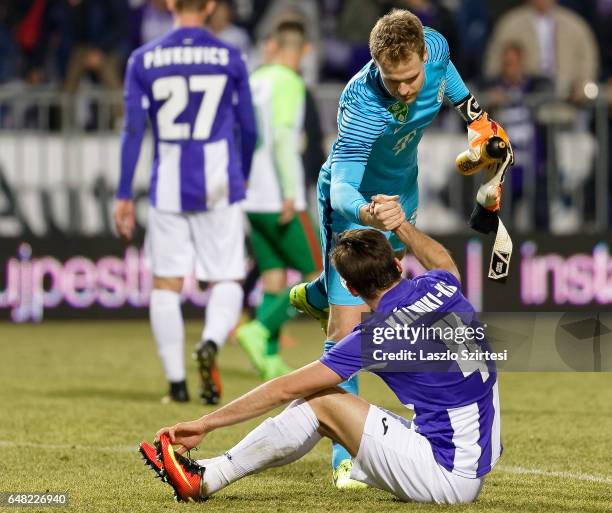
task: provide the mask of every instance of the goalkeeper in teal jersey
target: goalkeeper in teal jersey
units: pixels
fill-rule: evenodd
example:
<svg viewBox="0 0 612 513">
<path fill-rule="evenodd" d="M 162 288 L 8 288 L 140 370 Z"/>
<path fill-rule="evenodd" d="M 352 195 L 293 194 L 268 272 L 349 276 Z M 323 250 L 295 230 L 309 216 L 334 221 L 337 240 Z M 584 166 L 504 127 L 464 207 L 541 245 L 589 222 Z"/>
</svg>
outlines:
<svg viewBox="0 0 612 513">
<path fill-rule="evenodd" d="M 416 16 L 405 10 L 395 10 L 378 21 L 370 36 L 370 50 L 373 58 L 348 84 L 340 97 L 338 115 L 338 137 L 327 160 L 321 170 L 318 181 L 318 199 L 324 272 L 316 281 L 295 286 L 291 292 L 291 302 L 298 308 L 325 322 L 328 313 L 326 351 L 350 332 L 361 320 L 361 314 L 370 310 L 359 298 L 353 296 L 342 283 L 340 276 L 330 264 L 329 255 L 341 233 L 349 229 L 371 227 L 385 232 L 398 256 L 403 256 L 404 246 L 392 232 L 406 218 L 415 224 L 418 204 L 418 175 L 417 148 L 425 130 L 438 114 L 445 98 L 453 104 L 468 125 L 469 149 L 463 158 L 472 165 L 463 167 L 465 175 L 481 170 L 486 152 L 481 153 L 482 142 L 494 134 L 505 136 L 502 129 L 484 113 L 468 90 L 451 60 L 449 46 L 443 35 L 422 25 Z M 339 488 L 357 486 L 350 478 L 350 456 L 341 446 L 335 445 L 332 457 L 335 483 Z M 387 203 L 370 206 L 372 196 L 381 194 L 389 196 Z M 349 392 L 358 393 L 357 381 L 355 377 L 343 384 Z"/>
</svg>

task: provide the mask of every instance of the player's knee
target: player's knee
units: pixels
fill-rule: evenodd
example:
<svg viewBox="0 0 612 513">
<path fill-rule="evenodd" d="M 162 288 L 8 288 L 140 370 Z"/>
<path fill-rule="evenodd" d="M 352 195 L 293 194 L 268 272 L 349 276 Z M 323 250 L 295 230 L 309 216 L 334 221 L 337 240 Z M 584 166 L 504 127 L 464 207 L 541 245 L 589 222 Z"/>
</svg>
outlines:
<svg viewBox="0 0 612 513">
<path fill-rule="evenodd" d="M 153 280 L 153 288 L 160 290 L 167 290 L 179 293 L 182 291 L 183 285 L 183 277 L 174 277 L 170 278 L 166 277 L 159 277 L 155 276 Z"/>
<path fill-rule="evenodd" d="M 333 413 L 338 408 L 338 398 L 348 393 L 341 388 L 337 386 L 325 389 L 309 396 L 304 399 L 311 407 L 320 423 L 327 426 L 329 423 L 330 412 Z"/>
<path fill-rule="evenodd" d="M 328 332 L 328 339 L 333 341 L 338 342 L 352 332 L 355 327 L 361 320 L 361 313 L 359 312 L 344 312 L 341 314 L 331 315 L 329 320 L 327 334 Z"/>
<path fill-rule="evenodd" d="M 278 294 L 282 292 L 286 289 L 286 273 L 285 269 L 271 269 L 262 273 L 262 282 L 264 290 L 265 291 L 272 294 Z"/>
</svg>

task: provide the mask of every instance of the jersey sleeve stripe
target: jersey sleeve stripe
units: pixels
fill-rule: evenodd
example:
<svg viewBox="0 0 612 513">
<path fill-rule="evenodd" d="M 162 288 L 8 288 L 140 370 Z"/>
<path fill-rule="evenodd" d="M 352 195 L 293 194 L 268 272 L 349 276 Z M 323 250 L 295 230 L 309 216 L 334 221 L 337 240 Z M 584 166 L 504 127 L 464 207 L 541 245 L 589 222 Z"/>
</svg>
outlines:
<svg viewBox="0 0 612 513">
<path fill-rule="evenodd" d="M 438 61 L 447 62 L 450 58 L 450 50 L 446 38 L 438 32 L 430 28 L 425 28 L 425 39 L 428 50 L 428 58 L 430 62 L 440 62 Z"/>
</svg>

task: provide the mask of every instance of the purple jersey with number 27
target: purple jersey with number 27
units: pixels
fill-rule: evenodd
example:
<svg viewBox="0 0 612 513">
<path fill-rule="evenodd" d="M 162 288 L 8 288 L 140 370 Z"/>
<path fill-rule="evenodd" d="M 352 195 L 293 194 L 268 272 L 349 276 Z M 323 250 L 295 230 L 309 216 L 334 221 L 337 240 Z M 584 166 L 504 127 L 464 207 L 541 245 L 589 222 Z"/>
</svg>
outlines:
<svg viewBox="0 0 612 513">
<path fill-rule="evenodd" d="M 250 169 L 256 138 L 256 128 L 246 66 L 239 50 L 220 41 L 203 28 L 190 27 L 175 29 L 166 35 L 135 50 L 128 61 L 125 82 L 125 125 L 122 133 L 121 174 L 117 197 L 121 199 L 132 199 L 132 182 L 148 117 L 150 121 L 154 138 L 154 154 L 150 187 L 150 203 L 160 210 L 170 212 L 195 212 L 222 208 L 245 197 L 245 185 Z"/>
</svg>

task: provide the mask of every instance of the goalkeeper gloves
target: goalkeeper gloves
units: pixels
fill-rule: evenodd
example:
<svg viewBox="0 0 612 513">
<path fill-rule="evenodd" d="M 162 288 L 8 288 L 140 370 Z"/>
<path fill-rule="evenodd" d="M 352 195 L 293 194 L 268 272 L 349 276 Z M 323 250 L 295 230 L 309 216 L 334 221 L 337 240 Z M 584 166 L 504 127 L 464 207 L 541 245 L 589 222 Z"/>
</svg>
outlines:
<svg viewBox="0 0 612 513">
<path fill-rule="evenodd" d="M 506 170 L 515 162 L 509 138 L 501 125 L 491 119 L 487 113 L 485 113 L 471 93 L 455 107 L 459 114 L 468 124 L 468 149 L 460 154 L 455 161 L 459 172 L 465 176 L 470 176 L 486 168 L 487 171 L 477 196 L 477 203 L 484 208 L 492 212 L 497 212 L 500 208 L 502 186 Z"/>
<path fill-rule="evenodd" d="M 458 156 L 456 160 L 456 164 L 460 173 L 466 176 L 472 175 L 504 159 L 506 153 L 506 149 L 512 153 L 510 142 L 505 130 L 496 122 L 490 119 L 488 113 L 483 113 L 482 116 L 468 125 L 468 142 L 469 148 Z"/>
<path fill-rule="evenodd" d="M 482 183 L 477 194 L 477 203 L 470 219 L 470 227 L 484 234 L 496 233 L 489 269 L 488 277 L 495 281 L 505 281 L 508 277 L 513 245 L 510 237 L 498 214 L 501 204 L 502 188 L 507 170 L 514 164 L 513 151 L 508 137 L 503 127 L 489 118 L 488 114 L 482 110 L 473 96 L 469 96 L 455 107 L 468 125 L 468 140 L 469 148 L 457 157 L 456 164 L 460 173 L 466 176 L 472 175 L 486 168 Z"/>
<path fill-rule="evenodd" d="M 501 201 L 503 184 L 507 171 L 514 161 L 512 149 L 507 137 L 503 138 L 496 135 L 482 142 L 480 149 L 481 161 L 486 163 L 486 168 L 481 185 L 478 190 L 476 200 L 477 204 L 470 220 L 470 227 L 482 233 L 489 233 L 497 230 L 498 213 L 501 207 Z M 498 130 L 498 134 L 502 131 Z"/>
</svg>

